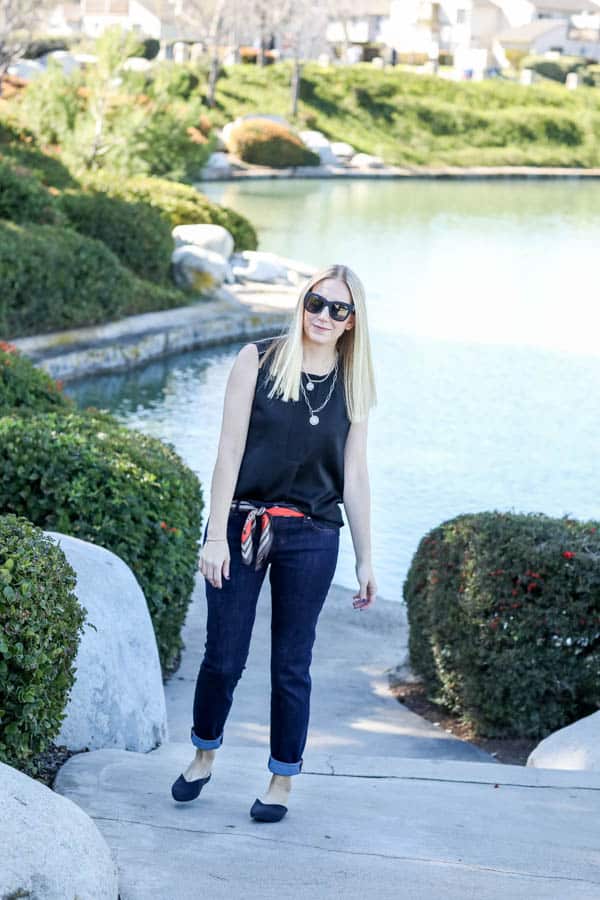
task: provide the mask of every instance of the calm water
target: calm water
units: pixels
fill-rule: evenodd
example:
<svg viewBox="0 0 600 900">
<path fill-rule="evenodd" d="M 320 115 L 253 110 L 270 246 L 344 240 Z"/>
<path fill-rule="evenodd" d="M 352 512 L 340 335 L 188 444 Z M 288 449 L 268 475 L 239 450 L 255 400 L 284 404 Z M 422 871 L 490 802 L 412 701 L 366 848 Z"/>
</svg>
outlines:
<svg viewBox="0 0 600 900">
<path fill-rule="evenodd" d="M 259 229 L 261 248 L 319 265 L 348 262 L 365 282 L 379 402 L 371 414 L 369 432 L 374 570 L 381 596 L 401 601 L 404 577 L 421 536 L 431 527 L 462 512 L 490 510 L 536 511 L 579 518 L 600 517 L 600 428 L 597 399 L 600 395 L 600 306 L 597 295 L 600 236 L 600 183 L 476 183 L 320 182 L 308 181 L 205 185 L 208 195 L 248 215 Z M 103 376 L 69 385 L 68 390 L 79 402 L 109 408 L 126 424 L 170 441 L 202 480 L 208 510 L 211 476 L 217 450 L 225 383 L 239 344 L 176 356 L 126 375 Z M 343 527 L 336 582 L 355 590 L 354 558 L 349 527 Z"/>
</svg>

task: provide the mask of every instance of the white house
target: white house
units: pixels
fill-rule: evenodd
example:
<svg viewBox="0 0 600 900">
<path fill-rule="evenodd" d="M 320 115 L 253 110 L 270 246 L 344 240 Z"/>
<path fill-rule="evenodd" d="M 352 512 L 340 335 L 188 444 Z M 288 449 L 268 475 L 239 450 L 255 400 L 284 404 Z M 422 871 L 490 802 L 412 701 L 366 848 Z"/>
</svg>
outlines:
<svg viewBox="0 0 600 900">
<path fill-rule="evenodd" d="M 202 37 L 200 24 L 195 24 L 183 11 L 181 0 L 170 2 L 166 0 L 82 0 L 82 31 L 93 38 L 103 33 L 105 29 L 113 25 L 119 25 L 125 29 L 136 32 L 142 37 L 154 38 L 160 41 L 161 46 L 159 57 L 172 58 L 182 61 L 194 52 L 195 45 L 201 44 Z"/>
<path fill-rule="evenodd" d="M 454 51 L 456 47 L 461 46 L 468 42 L 469 26 L 469 16 L 471 0 L 442 0 L 435 2 L 428 0 L 392 0 L 389 5 L 389 16 L 382 26 L 382 36 L 386 43 L 402 54 L 423 54 L 434 59 L 440 49 Z"/>
<path fill-rule="evenodd" d="M 327 25 L 325 37 L 329 44 L 339 47 L 349 45 L 360 49 L 365 45 L 385 42 L 382 37 L 382 28 L 389 17 L 390 9 L 390 0 L 358 0 L 353 5 L 349 5 L 344 13 L 338 11 L 337 15 L 333 15 Z"/>
</svg>

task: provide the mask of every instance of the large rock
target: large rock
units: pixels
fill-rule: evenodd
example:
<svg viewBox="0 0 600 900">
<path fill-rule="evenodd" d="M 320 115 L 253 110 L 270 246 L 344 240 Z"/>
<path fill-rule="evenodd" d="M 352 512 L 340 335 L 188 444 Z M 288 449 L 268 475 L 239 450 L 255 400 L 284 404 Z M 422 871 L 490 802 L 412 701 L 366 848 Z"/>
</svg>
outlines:
<svg viewBox="0 0 600 900">
<path fill-rule="evenodd" d="M 233 275 L 239 280 L 254 281 L 268 283 L 283 283 L 297 285 L 313 274 L 315 270 L 301 263 L 263 251 L 243 251 L 233 255 L 231 259 Z"/>
<path fill-rule="evenodd" d="M 231 283 L 235 280 L 228 260 L 220 254 L 213 251 L 190 244 L 185 244 L 175 249 L 172 255 L 173 275 L 175 283 L 181 288 L 195 290 L 199 292 L 209 291 L 219 287 L 225 282 Z"/>
<path fill-rule="evenodd" d="M 299 132 L 300 137 L 308 148 L 319 155 L 320 161 L 322 165 L 334 165 L 339 162 L 331 147 L 329 140 L 319 131 L 307 130 Z"/>
<path fill-rule="evenodd" d="M 337 159 L 346 162 L 350 161 L 356 154 L 356 149 L 346 142 L 332 142 L 330 146 L 332 151 Z"/>
<path fill-rule="evenodd" d="M 350 161 L 351 166 L 359 168 L 381 168 L 385 165 L 384 160 L 380 157 L 364 153 L 355 154 Z"/>
<path fill-rule="evenodd" d="M 81 900 L 118 900 L 118 871 L 106 841 L 91 818 L 76 804 L 37 781 L 10 766 L 0 763 L 0 841 L 2 862 L 0 866 L 0 897 L 4 899 L 21 897 L 33 900 L 64 900 L 75 897 Z"/>
<path fill-rule="evenodd" d="M 75 663 L 76 677 L 65 711 L 66 715 L 55 742 L 72 750 L 118 748 L 139 752 L 148 752 L 169 739 L 162 676 L 155 636 L 145 597 L 133 573 L 121 558 L 104 548 L 74 537 L 55 532 L 47 532 L 60 546 L 77 576 L 76 594 L 82 606 L 87 609 L 86 621 Z"/>
<path fill-rule="evenodd" d="M 562 728 L 543 739 L 530 754 L 527 760 L 527 766 L 542 768 L 600 771 L 600 710 Z"/>
<path fill-rule="evenodd" d="M 176 248 L 185 245 L 192 245 L 212 251 L 228 259 L 234 251 L 234 240 L 230 232 L 222 226 L 214 224 L 188 224 L 175 226 L 172 231 L 172 235 Z"/>
<path fill-rule="evenodd" d="M 221 150 L 217 150 L 211 154 L 204 167 L 205 168 L 213 171 L 220 176 L 230 176 L 232 168 L 230 159 L 227 153 Z"/>
</svg>

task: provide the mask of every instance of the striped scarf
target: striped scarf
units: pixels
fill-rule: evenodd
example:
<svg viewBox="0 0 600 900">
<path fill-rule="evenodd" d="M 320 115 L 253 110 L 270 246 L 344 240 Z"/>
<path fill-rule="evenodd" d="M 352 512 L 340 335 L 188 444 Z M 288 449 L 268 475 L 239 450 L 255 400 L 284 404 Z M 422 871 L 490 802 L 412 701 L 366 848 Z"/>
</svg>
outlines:
<svg viewBox="0 0 600 900">
<path fill-rule="evenodd" d="M 284 516 L 305 516 L 299 509 L 274 505 L 270 507 L 253 505 L 250 501 L 239 500 L 232 503 L 232 509 L 249 510 L 241 531 L 241 554 L 243 562 L 247 565 L 255 564 L 255 570 L 259 569 L 267 559 L 273 542 L 273 527 L 270 518 L 275 515 Z M 260 516 L 260 536 L 255 560 L 254 557 L 254 535 L 256 527 L 256 520 Z"/>
</svg>

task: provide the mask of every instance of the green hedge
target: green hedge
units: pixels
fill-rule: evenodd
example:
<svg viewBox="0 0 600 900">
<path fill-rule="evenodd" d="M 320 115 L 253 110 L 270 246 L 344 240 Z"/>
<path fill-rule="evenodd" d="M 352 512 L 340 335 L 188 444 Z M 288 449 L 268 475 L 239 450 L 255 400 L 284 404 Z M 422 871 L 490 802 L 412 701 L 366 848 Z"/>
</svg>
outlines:
<svg viewBox="0 0 600 900">
<path fill-rule="evenodd" d="M 172 227 L 182 224 L 200 224 L 205 223 L 222 225 L 233 235 L 235 251 L 258 249 L 258 240 L 256 231 L 248 219 L 231 209 L 213 203 L 204 195 L 190 185 L 154 177 L 139 176 L 129 179 L 117 180 L 110 176 L 100 173 L 86 178 L 86 185 L 90 188 L 106 192 L 112 197 L 118 197 L 129 202 L 145 202 L 155 207 L 166 215 L 170 221 Z"/>
<path fill-rule="evenodd" d="M 171 257 L 174 247 L 170 223 L 165 215 L 155 207 L 143 201 L 130 202 L 117 197 L 109 197 L 105 192 L 99 191 L 80 192 L 66 191 L 58 198 L 61 209 L 79 233 L 100 240 L 114 252 L 123 264 L 141 277 L 162 284 L 168 283 L 170 278 Z"/>
<path fill-rule="evenodd" d="M 553 59 L 542 56 L 530 55 L 523 58 L 521 64 L 521 68 L 528 68 L 547 78 L 564 84 L 568 73 L 580 70 L 585 68 L 587 64 L 587 60 L 582 57 L 564 55 Z"/>
<path fill-rule="evenodd" d="M 110 321 L 135 313 L 174 307 L 189 303 L 189 296 L 173 287 L 163 287 L 138 278 L 126 268 L 103 242 L 78 234 L 72 230 L 46 225 L 30 225 L 26 227 L 0 220 L 0 333 L 9 338 Z"/>
<path fill-rule="evenodd" d="M 74 665 L 86 612 L 75 596 L 76 575 L 57 544 L 25 519 L 12 515 L 0 516 L 0 761 L 31 774 L 37 774 L 33 757 L 44 751 L 60 730 L 70 691 L 75 681 Z"/>
<path fill-rule="evenodd" d="M 599 708 L 600 698 L 600 524 L 542 515 L 487 512 L 459 516 L 433 529 L 420 542 L 404 584 L 410 630 L 409 651 L 411 667 L 423 677 L 431 698 L 469 721 L 481 735 L 540 738 Z"/>
<path fill-rule="evenodd" d="M 231 131 L 229 139 L 229 149 L 240 158 L 248 163 L 278 168 L 320 165 L 319 155 L 308 148 L 298 136 L 279 123 L 263 119 L 248 119 L 237 124 Z"/>
<path fill-rule="evenodd" d="M 75 403 L 71 398 L 61 393 L 62 384 L 53 380 L 49 375 L 37 367 L 13 345 L 0 340 L 0 416 L 11 415 L 15 413 L 27 415 L 38 412 L 49 412 L 61 410 L 71 410 L 75 408 Z"/>
<path fill-rule="evenodd" d="M 196 475 L 182 461 L 171 445 L 117 424 L 110 415 L 89 410 L 85 413 L 49 413 L 26 417 L 15 416 L 0 418 L 0 512 L 21 514 L 42 528 L 72 535 L 110 549 L 128 564 L 141 584 L 150 612 L 163 668 L 168 671 L 176 661 L 183 643 L 180 635 L 194 584 L 203 505 L 202 489 Z"/>
<path fill-rule="evenodd" d="M 67 219 L 55 202 L 54 198 L 47 189 L 37 178 L 31 176 L 27 170 L 7 163 L 0 158 L 0 219 L 8 219 L 18 223 L 31 222 L 42 224 L 50 224 L 67 225 Z"/>
</svg>

